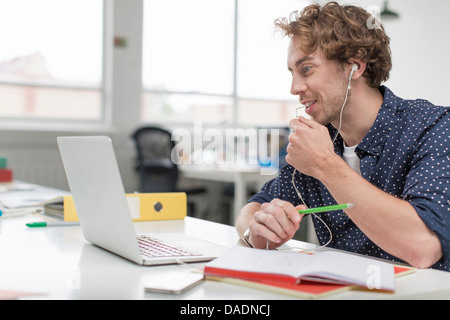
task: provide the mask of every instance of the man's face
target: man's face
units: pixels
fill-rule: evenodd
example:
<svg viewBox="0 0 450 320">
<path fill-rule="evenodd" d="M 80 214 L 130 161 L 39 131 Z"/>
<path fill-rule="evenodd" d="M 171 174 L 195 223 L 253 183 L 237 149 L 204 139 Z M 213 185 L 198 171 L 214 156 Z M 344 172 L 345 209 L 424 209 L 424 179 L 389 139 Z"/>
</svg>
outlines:
<svg viewBox="0 0 450 320">
<path fill-rule="evenodd" d="M 305 111 L 314 120 L 323 125 L 330 123 L 338 123 L 341 109 L 344 101 L 348 83 L 349 70 L 344 69 L 342 65 L 336 61 L 328 60 L 320 48 L 310 54 L 306 54 L 301 48 L 301 38 L 292 38 L 288 50 L 288 68 L 292 75 L 291 94 L 299 96 L 299 100 L 301 104 L 306 105 Z"/>
</svg>

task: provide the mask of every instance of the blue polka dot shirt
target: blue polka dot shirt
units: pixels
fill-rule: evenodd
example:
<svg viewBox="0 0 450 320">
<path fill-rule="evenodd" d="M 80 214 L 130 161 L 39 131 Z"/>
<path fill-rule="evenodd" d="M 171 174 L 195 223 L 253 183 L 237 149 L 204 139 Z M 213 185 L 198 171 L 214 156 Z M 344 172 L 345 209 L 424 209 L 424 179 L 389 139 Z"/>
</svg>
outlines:
<svg viewBox="0 0 450 320">
<path fill-rule="evenodd" d="M 450 107 L 436 106 L 425 100 L 404 100 L 396 96 L 386 86 L 379 89 L 385 98 L 372 127 L 357 147 L 355 152 L 360 160 L 360 169 L 362 177 L 380 189 L 394 196 L 409 202 L 428 227 L 435 232 L 441 242 L 443 253 L 443 258 L 431 267 L 450 271 L 450 198 L 449 194 L 450 178 L 450 143 L 449 139 Z M 333 235 L 332 240 L 328 246 L 344 250 L 400 262 L 402 261 L 387 253 L 375 244 L 342 212 L 322 213 L 321 217 L 330 228 Z M 266 183 L 249 201 L 263 203 L 278 198 L 298 205 L 302 203 L 291 183 L 294 168 L 289 165 L 280 168 L 278 177 Z M 337 204 L 332 196 L 319 180 L 296 171 L 295 180 L 296 185 L 308 207 L 314 207 Z M 328 230 L 315 216 L 313 221 L 319 243 L 323 245 L 331 239 Z M 342 157 L 343 143 L 340 135 L 334 143 L 335 152 Z M 334 137 L 336 130 L 329 124 L 330 137 Z"/>
</svg>

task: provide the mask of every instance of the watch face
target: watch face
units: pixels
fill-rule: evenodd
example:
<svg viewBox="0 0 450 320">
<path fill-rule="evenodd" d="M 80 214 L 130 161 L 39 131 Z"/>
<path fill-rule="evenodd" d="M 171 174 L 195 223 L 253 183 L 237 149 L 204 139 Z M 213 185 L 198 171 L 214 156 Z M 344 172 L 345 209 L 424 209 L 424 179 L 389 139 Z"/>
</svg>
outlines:
<svg viewBox="0 0 450 320">
<path fill-rule="evenodd" d="M 243 237 L 248 246 L 253 247 L 249 241 L 250 234 L 250 230 L 248 228 L 244 233 Z"/>
</svg>

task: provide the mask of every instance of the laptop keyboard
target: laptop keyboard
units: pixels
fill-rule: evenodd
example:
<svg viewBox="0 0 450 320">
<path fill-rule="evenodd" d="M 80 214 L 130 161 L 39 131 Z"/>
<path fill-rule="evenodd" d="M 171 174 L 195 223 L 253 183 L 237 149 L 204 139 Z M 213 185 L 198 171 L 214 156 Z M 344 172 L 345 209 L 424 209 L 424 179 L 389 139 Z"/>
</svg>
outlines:
<svg viewBox="0 0 450 320">
<path fill-rule="evenodd" d="M 142 235 L 137 238 L 141 252 L 144 256 L 152 258 L 153 257 L 172 257 L 195 256 L 201 256 L 201 254 L 196 252 L 191 251 L 184 248 L 175 247 L 160 240 L 149 237 L 149 236 Z"/>
</svg>

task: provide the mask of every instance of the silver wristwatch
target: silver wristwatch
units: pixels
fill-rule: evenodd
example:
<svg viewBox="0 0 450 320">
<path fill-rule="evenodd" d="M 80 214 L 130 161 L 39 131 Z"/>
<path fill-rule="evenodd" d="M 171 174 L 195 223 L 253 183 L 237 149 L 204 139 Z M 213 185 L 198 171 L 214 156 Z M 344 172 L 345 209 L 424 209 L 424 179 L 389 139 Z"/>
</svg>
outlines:
<svg viewBox="0 0 450 320">
<path fill-rule="evenodd" d="M 250 240 L 250 230 L 248 227 L 247 229 L 244 233 L 243 236 L 244 240 L 249 247 L 253 248 L 252 243 L 251 245 L 249 238 Z"/>
</svg>

